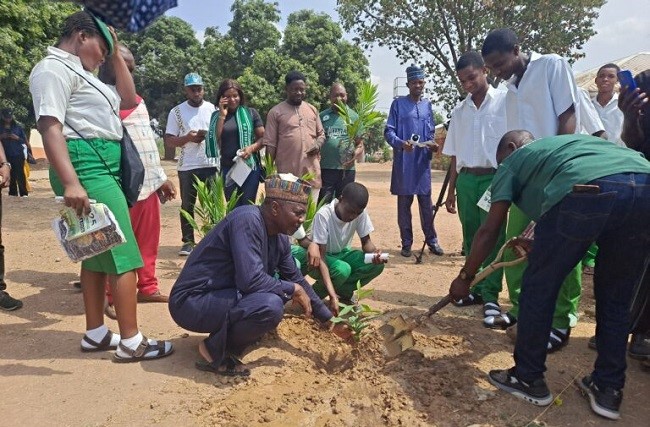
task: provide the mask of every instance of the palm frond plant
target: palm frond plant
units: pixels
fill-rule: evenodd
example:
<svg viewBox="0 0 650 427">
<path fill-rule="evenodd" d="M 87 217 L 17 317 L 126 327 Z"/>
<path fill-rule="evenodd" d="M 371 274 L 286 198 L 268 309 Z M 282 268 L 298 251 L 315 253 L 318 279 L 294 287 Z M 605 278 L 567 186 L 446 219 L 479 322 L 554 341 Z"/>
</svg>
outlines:
<svg viewBox="0 0 650 427">
<path fill-rule="evenodd" d="M 220 222 L 224 219 L 226 215 L 236 207 L 241 194 L 237 188 L 232 194 L 230 200 L 226 201 L 225 192 L 225 186 L 223 178 L 218 174 L 215 178 L 204 182 L 195 177 L 194 187 L 197 192 L 197 198 L 194 210 L 194 217 L 181 208 L 181 214 L 198 234 L 202 238 Z"/>
<path fill-rule="evenodd" d="M 365 81 L 360 85 L 357 102 L 353 109 L 357 112 L 358 117 L 355 119 L 350 109 L 346 104 L 339 102 L 337 105 L 340 115 L 346 127 L 347 140 L 343 146 L 338 148 L 341 152 L 341 161 L 344 163 L 350 161 L 354 156 L 355 146 L 354 142 L 358 139 L 362 137 L 364 133 L 374 125 L 383 122 L 384 118 L 381 112 L 375 110 L 378 100 L 378 86 L 369 81 Z"/>
</svg>

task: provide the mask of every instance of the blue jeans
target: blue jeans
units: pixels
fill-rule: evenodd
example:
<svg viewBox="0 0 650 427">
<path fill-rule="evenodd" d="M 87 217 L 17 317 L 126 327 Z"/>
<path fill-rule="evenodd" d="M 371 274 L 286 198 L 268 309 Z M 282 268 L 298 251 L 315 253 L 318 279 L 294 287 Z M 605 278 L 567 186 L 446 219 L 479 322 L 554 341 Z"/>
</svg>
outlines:
<svg viewBox="0 0 650 427">
<path fill-rule="evenodd" d="M 241 196 L 235 206 L 243 206 L 256 203 L 256 200 L 258 189 L 260 182 L 260 170 L 254 168 L 244 182 L 243 186 L 239 187 L 234 181 L 232 185 L 225 187 L 225 194 L 226 200 L 229 200 L 233 193 L 236 188 Z M 222 167 L 221 175 L 225 183 L 227 175 L 231 167 Z"/>
<path fill-rule="evenodd" d="M 524 273 L 520 298 L 517 338 L 514 353 L 517 377 L 524 381 L 532 381 L 542 378 L 545 370 L 546 350 L 557 296 L 564 278 L 582 258 L 591 244 L 595 241 L 599 247 L 594 275 L 594 292 L 596 300 L 596 333 L 598 354 L 592 376 L 597 386 L 622 389 L 625 381 L 627 339 L 630 327 L 630 302 L 634 286 L 641 276 L 645 256 L 650 250 L 650 174 L 625 173 L 603 177 L 589 183 L 600 186 L 599 194 L 571 193 L 542 216 L 536 225 L 533 248 L 528 258 L 528 267 Z"/>
</svg>

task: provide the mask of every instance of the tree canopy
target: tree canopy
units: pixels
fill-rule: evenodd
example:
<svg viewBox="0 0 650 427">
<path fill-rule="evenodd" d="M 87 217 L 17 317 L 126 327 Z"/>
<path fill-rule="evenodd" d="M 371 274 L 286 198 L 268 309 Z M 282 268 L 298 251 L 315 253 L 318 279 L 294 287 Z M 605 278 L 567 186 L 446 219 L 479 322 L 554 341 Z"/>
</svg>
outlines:
<svg viewBox="0 0 650 427">
<path fill-rule="evenodd" d="M 351 103 L 355 100 L 355 88 L 360 82 L 369 79 L 369 65 L 361 48 L 343 39 L 343 30 L 328 15 L 306 10 L 296 11 L 289 16 L 283 33 L 277 28 L 280 18 L 279 4 L 256 0 L 236 0 L 232 6 L 233 18 L 225 32 L 216 27 L 207 28 L 202 43 L 197 39 L 191 26 L 179 18 L 163 17 L 141 33 L 119 35 L 132 51 L 138 65 L 135 74 L 137 88 L 147 102 L 152 118 L 157 118 L 164 128 L 169 110 L 184 99 L 182 91 L 182 78 L 187 72 L 195 71 L 200 73 L 206 84 L 206 99 L 214 103 L 214 96 L 220 82 L 227 77 L 237 79 L 242 86 L 249 104 L 264 117 L 270 108 L 284 99 L 284 75 L 294 69 L 302 72 L 307 76 L 309 86 L 307 100 L 321 109 L 328 105 L 329 86 L 336 81 L 343 81 L 351 95 Z"/>
<path fill-rule="evenodd" d="M 70 14 L 80 9 L 79 5 L 41 0 L 15 0 L 0 2 L 0 50 L 2 57 L 0 64 L 0 108 L 12 108 L 17 119 L 29 126 L 33 124 L 34 118 L 33 108 L 29 88 L 29 75 L 33 67 L 45 54 L 47 46 L 54 43 L 59 36 L 59 28 L 64 19 Z"/>
<path fill-rule="evenodd" d="M 491 28 L 511 27 L 518 35 L 523 49 L 563 55 L 573 61 L 585 55 L 581 51 L 583 44 L 594 34 L 593 25 L 605 0 L 392 0 L 338 0 L 338 10 L 344 29 L 356 32 L 363 47 L 368 48 L 373 45 L 386 46 L 395 51 L 398 58 L 404 63 L 414 62 L 424 65 L 435 83 L 428 88 L 450 111 L 462 90 L 455 74 L 455 64 L 462 53 L 474 49 L 480 50 L 484 38 Z"/>
<path fill-rule="evenodd" d="M 305 10 L 295 12 L 289 15 L 284 31 L 278 30 L 281 16 L 278 3 L 261 0 L 235 0 L 231 8 L 233 18 L 225 32 L 216 27 L 207 28 L 201 40 L 190 24 L 179 18 L 163 16 L 140 33 L 119 33 L 117 37 L 133 51 L 137 66 L 134 74 L 137 90 L 147 102 L 152 119 L 157 119 L 164 129 L 169 110 L 184 99 L 182 80 L 184 75 L 193 71 L 199 72 L 205 81 L 207 101 L 215 102 L 214 95 L 220 82 L 226 78 L 237 78 L 244 88 L 250 105 L 258 109 L 264 118 L 270 108 L 284 99 L 284 75 L 293 69 L 299 70 L 307 76 L 309 88 L 307 100 L 323 110 L 328 104 L 329 86 L 336 81 L 344 82 L 350 94 L 350 102 L 355 103 L 356 87 L 361 81 L 369 79 L 369 64 L 361 48 L 343 39 L 343 32 L 339 24 L 326 14 Z M 55 2 L 43 0 L 15 0 L 11 2 L 0 2 L 0 50 L 3 54 L 0 64 L 0 107 L 14 107 L 16 117 L 30 127 L 34 124 L 33 110 L 28 87 L 28 79 L 32 68 L 46 54 L 46 46 L 56 44 L 63 19 L 81 8 L 70 2 Z M 218 10 L 210 13 L 222 13 Z"/>
</svg>

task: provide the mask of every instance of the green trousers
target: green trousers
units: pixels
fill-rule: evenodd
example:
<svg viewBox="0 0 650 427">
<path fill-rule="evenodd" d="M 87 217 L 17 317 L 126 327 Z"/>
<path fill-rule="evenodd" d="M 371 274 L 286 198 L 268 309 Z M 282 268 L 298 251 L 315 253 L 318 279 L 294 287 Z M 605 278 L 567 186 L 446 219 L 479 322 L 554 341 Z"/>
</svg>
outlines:
<svg viewBox="0 0 650 427">
<path fill-rule="evenodd" d="M 462 227 L 464 253 L 469 254 L 474 236 L 481 225 L 485 222 L 488 213 L 479 207 L 477 203 L 490 185 L 494 174 L 477 176 L 462 171 L 458 176 L 456 183 L 457 204 L 458 212 Z M 503 269 L 498 269 L 472 288 L 472 292 L 481 296 L 485 302 L 497 302 L 499 293 L 502 289 Z M 492 262 L 505 241 L 505 225 L 501 228 L 495 248 L 481 266 L 483 268 Z"/>
<path fill-rule="evenodd" d="M 553 328 L 566 329 L 572 325 L 571 317 L 577 318 L 578 308 L 581 292 L 581 262 L 567 275 L 560 289 L 557 300 L 553 320 Z M 518 316 L 518 311 L 519 307 L 518 302 L 521 289 L 522 279 L 523 273 L 527 266 L 527 261 L 505 269 L 505 274 L 510 300 L 512 307 L 508 312 L 516 318 Z M 522 232 L 530 222 L 530 218 L 513 204 L 510 209 L 506 233 L 506 239 L 517 236 Z M 507 250 L 504 256 L 505 260 L 512 260 L 517 257 L 511 250 Z"/>
<path fill-rule="evenodd" d="M 347 299 L 351 299 L 356 288 L 357 281 L 359 281 L 363 287 L 376 277 L 381 274 L 384 268 L 384 264 L 364 264 L 364 253 L 359 250 L 346 249 L 341 252 L 334 254 L 328 253 L 326 256 L 326 261 L 329 271 L 331 280 L 337 294 L 341 297 Z M 292 245 L 292 253 L 294 257 L 299 263 L 299 267 L 303 275 L 308 275 L 316 280 L 313 288 L 316 293 L 322 298 L 328 295 L 326 288 L 321 279 L 320 271 L 316 269 L 308 269 L 307 251 L 303 248 L 297 245 Z"/>
</svg>

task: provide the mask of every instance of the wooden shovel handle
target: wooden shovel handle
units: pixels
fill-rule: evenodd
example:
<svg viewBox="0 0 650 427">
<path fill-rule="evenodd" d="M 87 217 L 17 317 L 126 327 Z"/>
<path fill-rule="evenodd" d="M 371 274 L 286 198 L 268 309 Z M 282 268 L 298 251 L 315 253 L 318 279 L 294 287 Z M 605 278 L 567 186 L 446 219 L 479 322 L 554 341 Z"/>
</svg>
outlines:
<svg viewBox="0 0 650 427">
<path fill-rule="evenodd" d="M 434 305 L 430 307 L 427 313 L 426 312 L 426 317 L 430 317 L 431 316 L 447 305 L 452 301 L 451 295 L 447 295 Z"/>
</svg>

